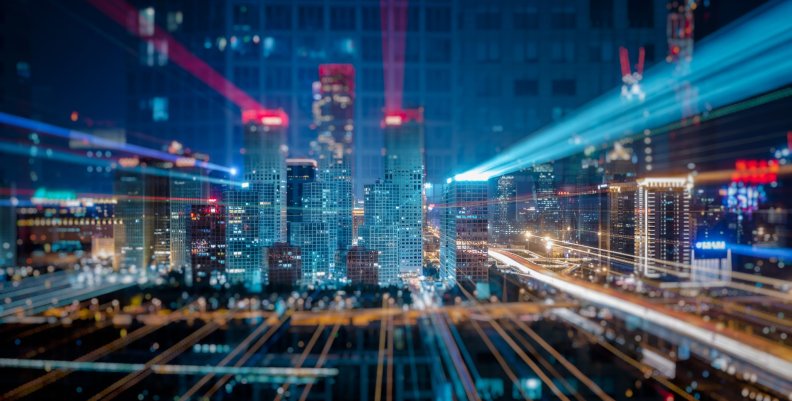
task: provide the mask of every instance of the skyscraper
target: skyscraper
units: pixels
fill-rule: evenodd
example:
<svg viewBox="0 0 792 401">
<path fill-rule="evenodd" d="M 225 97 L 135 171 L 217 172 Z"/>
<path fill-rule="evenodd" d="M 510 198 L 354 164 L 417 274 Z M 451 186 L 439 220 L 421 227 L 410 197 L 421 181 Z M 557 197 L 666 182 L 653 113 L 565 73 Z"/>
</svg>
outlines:
<svg viewBox="0 0 792 401">
<path fill-rule="evenodd" d="M 658 277 L 664 274 L 659 269 L 677 270 L 676 267 L 663 264 L 663 261 L 685 264 L 690 264 L 691 236 L 690 218 L 691 182 L 684 178 L 645 178 L 637 181 L 636 206 L 636 220 L 635 253 L 638 258 L 637 273 L 647 277 Z"/>
<path fill-rule="evenodd" d="M 385 148 L 384 182 L 392 184 L 392 194 L 396 196 L 398 206 L 397 210 L 398 262 L 400 274 L 420 274 L 423 264 L 422 232 L 423 228 L 424 152 L 423 109 L 410 109 L 386 111 L 383 121 Z"/>
<path fill-rule="evenodd" d="M 443 200 L 441 206 L 440 278 L 451 286 L 456 282 L 463 284 L 487 282 L 488 278 L 488 234 L 487 181 L 461 181 L 450 179 L 445 188 Z"/>
<path fill-rule="evenodd" d="M 323 214 L 314 215 L 326 221 L 325 215 L 333 215 L 333 222 L 327 227 L 335 239 L 333 258 L 334 271 L 330 273 L 339 278 L 344 275 L 345 253 L 352 244 L 352 211 L 353 207 L 352 164 L 352 150 L 354 126 L 355 72 L 351 64 L 324 64 L 319 66 L 319 82 L 315 85 L 313 106 L 314 122 L 318 136 L 311 144 L 311 150 L 317 161 L 317 181 L 321 182 L 320 192 L 327 192 L 328 197 L 320 206 L 324 208 Z"/>
<path fill-rule="evenodd" d="M 302 223 L 303 219 L 304 197 L 306 184 L 316 181 L 317 162 L 312 159 L 286 159 L 287 169 L 287 236 L 291 241 L 294 223 Z"/>
<path fill-rule="evenodd" d="M 379 271 L 379 282 L 387 285 L 398 283 L 399 277 L 398 250 L 399 243 L 398 238 L 398 205 L 397 188 L 391 183 L 377 180 L 376 184 L 364 186 L 364 221 L 360 229 L 360 238 L 359 245 L 364 246 L 369 249 L 378 251 Z"/>
<path fill-rule="evenodd" d="M 517 207 L 515 179 L 514 175 L 505 175 L 497 178 L 495 182 L 495 203 L 491 206 L 490 233 L 491 241 L 500 244 L 506 244 L 515 239 L 518 232 L 516 225 L 516 211 Z"/>
<path fill-rule="evenodd" d="M 264 209 L 262 198 L 263 184 L 245 182 L 239 187 L 229 188 L 224 195 L 227 216 L 226 225 L 226 266 L 225 271 L 228 282 L 242 285 L 253 291 L 260 291 L 267 279 L 261 275 L 266 274 L 262 271 L 265 263 L 263 250 L 264 246 L 261 239 Z"/>
<path fill-rule="evenodd" d="M 243 121 L 245 125 L 243 155 L 244 165 L 244 181 L 250 183 L 250 188 L 259 191 L 260 213 L 259 238 L 261 245 L 265 247 L 277 242 L 284 242 L 286 237 L 286 218 L 287 214 L 286 187 L 286 154 L 288 149 L 286 145 L 285 133 L 289 123 L 288 116 L 281 110 L 258 109 L 243 111 Z"/>
<path fill-rule="evenodd" d="M 192 278 L 192 283 L 198 285 L 220 285 L 226 282 L 225 272 L 226 260 L 226 207 L 218 203 L 216 199 L 209 199 L 207 203 L 191 205 L 188 224 L 189 236 L 190 267 Z"/>
<path fill-rule="evenodd" d="M 537 223 L 536 231 L 544 235 L 549 235 L 555 238 L 560 238 L 559 235 L 562 229 L 561 213 L 559 200 L 555 188 L 555 180 L 554 167 L 553 163 L 544 163 L 533 166 L 531 169 L 534 185 L 534 196 L 536 205 Z"/>
<path fill-rule="evenodd" d="M 205 176 L 200 168 L 196 168 L 197 160 L 207 161 L 208 157 L 201 155 L 193 155 L 189 153 L 182 153 L 176 161 L 176 165 L 170 177 L 169 189 L 170 197 L 169 201 L 170 217 L 169 227 L 170 263 L 171 268 L 180 269 L 188 269 L 191 264 L 191 256 L 189 223 L 192 204 L 198 204 L 208 193 L 208 186 L 204 180 Z"/>
<path fill-rule="evenodd" d="M 635 253 L 636 195 L 637 186 L 633 181 L 629 183 L 614 183 L 602 188 L 601 209 L 602 207 L 600 230 L 600 243 L 599 248 L 603 250 L 608 258 L 610 267 L 620 268 L 622 270 L 633 270 L 634 257 Z"/>
</svg>

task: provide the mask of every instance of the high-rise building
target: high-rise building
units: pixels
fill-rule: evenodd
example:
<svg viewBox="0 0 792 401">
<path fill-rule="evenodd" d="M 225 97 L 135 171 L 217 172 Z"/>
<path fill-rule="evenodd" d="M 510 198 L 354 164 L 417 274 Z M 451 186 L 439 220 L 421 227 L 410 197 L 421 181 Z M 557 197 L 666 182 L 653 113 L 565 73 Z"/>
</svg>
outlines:
<svg viewBox="0 0 792 401">
<path fill-rule="evenodd" d="M 636 215 L 635 252 L 638 259 L 637 272 L 645 277 L 658 277 L 664 274 L 661 270 L 679 270 L 674 264 L 689 264 L 691 255 L 691 231 L 690 220 L 691 182 L 684 178 L 645 178 L 637 180 L 636 205 L 635 211 Z M 670 266 L 661 262 L 673 262 Z"/>
<path fill-rule="evenodd" d="M 117 201 L 115 212 L 116 220 L 114 226 L 115 257 L 114 266 L 118 268 L 130 268 L 147 269 L 152 258 L 151 249 L 151 237 L 146 234 L 147 230 L 146 226 L 151 223 L 146 219 L 144 198 L 146 194 L 145 175 L 135 170 L 118 169 L 115 174 L 113 191 Z M 130 158 L 125 160 L 120 160 L 119 164 L 131 167 L 139 165 L 139 160 L 135 158 Z"/>
<path fill-rule="evenodd" d="M 618 63 L 618 48 L 645 49 L 646 68 L 664 59 L 667 46 L 666 30 L 667 0 L 635 1 L 603 1 L 525 2 L 510 0 L 491 0 L 484 9 L 472 0 L 411 1 L 406 4 L 405 21 L 391 16 L 384 27 L 380 3 L 367 0 L 351 0 L 341 3 L 306 0 L 275 0 L 262 3 L 240 0 L 211 3 L 183 1 L 130 0 L 137 10 L 254 98 L 264 99 L 265 107 L 284 108 L 291 118 L 289 145 L 295 155 L 306 155 L 316 133 L 306 129 L 313 121 L 311 88 L 316 79 L 316 66 L 326 63 L 353 63 L 358 80 L 355 89 L 355 183 L 357 196 L 362 196 L 363 185 L 383 176 L 381 153 L 383 139 L 379 114 L 385 103 L 382 32 L 394 31 L 393 24 L 402 23 L 405 30 L 403 53 L 403 104 L 425 106 L 427 180 L 438 186 L 457 168 L 473 167 L 531 132 L 621 84 Z M 128 130 L 161 136 L 177 134 L 186 143 L 196 137 L 207 138 L 213 159 L 232 166 L 239 148 L 238 123 L 227 117 L 227 110 L 234 108 L 227 99 L 187 77 L 167 55 L 158 55 L 156 41 L 135 39 L 133 47 L 143 49 L 128 57 Z M 584 62 L 586 69 L 571 68 Z M 180 78 L 163 80 L 164 75 Z"/>
<path fill-rule="evenodd" d="M 353 197 L 352 174 L 353 157 L 352 150 L 354 125 L 355 75 L 354 67 L 349 64 L 324 64 L 319 66 L 319 82 L 315 85 L 313 110 L 314 122 L 318 136 L 311 144 L 311 150 L 318 163 L 316 180 L 322 182 L 322 187 L 329 191 L 329 198 L 321 204 L 324 209 L 323 214 L 333 215 L 333 223 L 328 227 L 336 241 L 333 257 L 334 270 L 331 275 L 339 278 L 344 275 L 345 253 L 353 243 L 352 212 L 354 201 Z"/>
<path fill-rule="evenodd" d="M 338 209 L 336 204 L 338 187 L 332 182 L 318 181 L 308 183 L 304 185 L 302 223 L 292 223 L 290 243 L 301 248 L 303 260 L 303 280 L 307 283 L 318 283 L 341 278 L 340 273 L 337 268 L 339 255 L 338 248 Z"/>
<path fill-rule="evenodd" d="M 358 246 L 353 246 L 347 254 L 347 279 L 354 285 L 363 285 L 374 286 L 379 284 L 379 266 L 378 262 L 379 252 L 375 250 L 368 249 Z"/>
<path fill-rule="evenodd" d="M 285 134 L 289 124 L 288 116 L 281 110 L 258 109 L 243 111 L 243 121 L 245 125 L 244 140 L 244 171 L 244 181 L 250 184 L 250 189 L 258 190 L 260 212 L 259 235 L 259 243 L 265 247 L 278 242 L 285 242 L 286 236 L 287 197 L 286 188 L 286 156 L 287 150 Z"/>
<path fill-rule="evenodd" d="M 209 159 L 201 154 L 180 153 L 170 177 L 169 199 L 170 219 L 169 225 L 170 267 L 174 269 L 189 269 L 191 264 L 191 257 L 189 223 L 191 210 L 191 206 L 208 195 L 208 186 L 203 173 L 200 168 L 196 168 L 197 160 L 205 161 Z"/>
<path fill-rule="evenodd" d="M 287 238 L 292 239 L 293 224 L 303 222 L 304 197 L 306 184 L 316 181 L 317 163 L 314 159 L 286 159 L 287 169 Z"/>
<path fill-rule="evenodd" d="M 8 195 L 9 200 L 9 204 L 4 204 L 0 205 L 0 268 L 15 266 L 17 262 L 16 250 L 17 246 L 16 242 L 17 238 L 17 226 L 16 207 L 13 203 L 16 198 L 16 187 L 4 178 L 0 170 L 0 186 L 11 189 Z"/>
<path fill-rule="evenodd" d="M 263 183 L 244 183 L 239 187 L 230 188 L 225 192 L 224 197 L 226 208 L 226 258 L 225 269 L 226 277 L 229 283 L 242 284 L 253 291 L 259 291 L 266 282 L 265 274 L 262 270 L 265 262 L 263 249 L 265 247 L 261 238 L 264 209 L 262 203 Z"/>
<path fill-rule="evenodd" d="M 467 285 L 471 281 L 475 283 L 487 282 L 489 276 L 488 259 L 488 234 L 487 181 L 461 181 L 450 179 L 445 188 L 444 197 L 442 205 L 440 233 L 441 237 L 440 248 L 440 279 L 450 285 L 456 283 Z"/>
<path fill-rule="evenodd" d="M 545 163 L 536 165 L 531 168 L 531 173 L 534 184 L 534 196 L 536 207 L 536 226 L 534 230 L 542 235 L 548 235 L 554 238 L 559 238 L 562 231 L 562 216 L 560 204 L 557 192 L 555 186 L 555 180 L 554 167 L 553 163 Z"/>
<path fill-rule="evenodd" d="M 517 205 L 515 179 L 514 175 L 505 175 L 498 177 L 495 181 L 495 191 L 494 202 L 490 207 L 491 211 L 490 228 L 490 240 L 495 243 L 502 244 L 508 244 L 516 238 L 519 231 L 516 225 Z"/>
<path fill-rule="evenodd" d="M 419 275 L 423 266 L 423 228 L 424 212 L 423 207 L 424 173 L 424 154 L 423 109 L 407 109 L 403 110 L 386 110 L 383 122 L 385 153 L 384 182 L 391 184 L 394 190 L 391 194 L 396 196 L 397 209 L 398 263 L 399 273 Z"/>
<path fill-rule="evenodd" d="M 190 271 L 192 283 L 196 285 L 222 285 L 226 283 L 225 271 L 226 261 L 226 207 L 218 202 L 217 199 L 209 199 L 207 203 L 195 204 L 191 205 L 188 224 L 190 261 Z"/>
<path fill-rule="evenodd" d="M 637 188 L 634 182 L 628 183 L 614 183 L 601 187 L 601 216 L 599 236 L 599 248 L 603 250 L 605 259 L 609 266 L 624 271 L 634 271 L 635 256 L 636 192 Z"/>
<path fill-rule="evenodd" d="M 301 280 L 302 268 L 302 262 L 300 248 L 284 243 L 277 243 L 267 248 L 267 264 L 269 281 L 270 285 L 291 287 L 295 285 Z"/>
<path fill-rule="evenodd" d="M 364 186 L 364 220 L 359 230 L 360 234 L 359 245 L 378 252 L 379 274 L 379 282 L 385 285 L 397 284 L 399 280 L 399 268 L 398 259 L 399 255 L 398 226 L 398 190 L 394 184 L 377 180 L 376 184 Z"/>
</svg>

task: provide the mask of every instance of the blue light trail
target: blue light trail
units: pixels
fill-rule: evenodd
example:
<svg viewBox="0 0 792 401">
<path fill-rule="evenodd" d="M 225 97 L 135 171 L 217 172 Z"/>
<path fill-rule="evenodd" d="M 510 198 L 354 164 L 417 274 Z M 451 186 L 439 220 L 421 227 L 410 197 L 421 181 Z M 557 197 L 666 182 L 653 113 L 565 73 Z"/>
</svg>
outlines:
<svg viewBox="0 0 792 401">
<path fill-rule="evenodd" d="M 136 145 L 123 143 L 97 137 L 87 133 L 60 127 L 42 122 L 6 113 L 0 112 L 0 124 L 5 124 L 28 130 L 53 136 L 81 142 L 88 145 L 115 150 L 140 156 L 149 157 L 176 163 L 180 158 L 180 156 L 159 151 Z M 200 160 L 196 160 L 196 166 L 202 168 L 210 170 L 220 171 L 234 175 L 235 169 Z"/>
<path fill-rule="evenodd" d="M 792 2 L 774 2 L 759 9 L 712 35 L 697 47 L 697 54 L 685 74 L 674 73 L 674 65 L 665 64 L 657 65 L 648 71 L 643 81 L 643 89 L 647 95 L 644 102 L 628 101 L 621 98 L 618 88 L 591 102 L 565 119 L 541 129 L 490 160 L 468 171 L 458 175 L 457 179 L 485 179 L 515 171 L 532 165 L 565 157 L 580 152 L 585 148 L 639 133 L 683 118 L 683 104 L 678 100 L 677 88 L 688 84 L 697 90 L 697 105 L 699 110 L 711 110 L 785 86 L 792 83 L 792 28 L 788 18 L 792 13 Z"/>
</svg>

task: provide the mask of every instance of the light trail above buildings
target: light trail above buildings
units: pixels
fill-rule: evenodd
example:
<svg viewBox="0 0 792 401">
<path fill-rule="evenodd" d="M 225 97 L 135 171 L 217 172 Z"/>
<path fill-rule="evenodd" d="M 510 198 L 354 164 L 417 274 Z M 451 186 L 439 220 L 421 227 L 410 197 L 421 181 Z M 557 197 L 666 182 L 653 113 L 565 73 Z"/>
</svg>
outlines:
<svg viewBox="0 0 792 401">
<path fill-rule="evenodd" d="M 458 176 L 462 178 L 484 179 L 515 171 L 530 165 L 560 158 L 582 151 L 585 147 L 611 141 L 677 120 L 683 116 L 682 106 L 677 100 L 676 87 L 687 81 L 698 90 L 698 101 L 707 109 L 717 108 L 790 84 L 792 79 L 788 72 L 792 67 L 792 27 L 788 23 L 788 16 L 792 14 L 792 2 L 774 2 L 759 9 L 701 42 L 697 49 L 697 58 L 690 63 L 689 73 L 679 76 L 672 75 L 673 65 L 656 66 L 648 71 L 642 84 L 647 98 L 642 102 L 625 103 L 616 90 L 598 98 L 563 120 L 540 130 L 492 159 Z"/>
</svg>

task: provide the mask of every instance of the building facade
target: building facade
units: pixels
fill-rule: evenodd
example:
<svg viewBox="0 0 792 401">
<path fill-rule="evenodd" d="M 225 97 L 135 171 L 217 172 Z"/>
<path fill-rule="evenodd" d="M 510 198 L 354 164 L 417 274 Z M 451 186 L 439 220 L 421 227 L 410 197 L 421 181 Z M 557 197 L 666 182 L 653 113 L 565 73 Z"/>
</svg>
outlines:
<svg viewBox="0 0 792 401">
<path fill-rule="evenodd" d="M 637 181 L 635 217 L 636 222 L 635 243 L 635 254 L 637 258 L 636 272 L 646 277 L 655 278 L 665 275 L 668 270 L 674 271 L 679 270 L 678 264 L 690 265 L 691 251 L 690 204 L 692 183 L 686 178 L 645 178 Z"/>
<path fill-rule="evenodd" d="M 486 283 L 489 277 L 488 254 L 488 234 L 487 181 L 463 181 L 451 180 L 446 186 L 442 205 L 440 233 L 440 279 L 448 285 L 460 284 L 466 286 L 469 282 L 478 283 Z"/>
<path fill-rule="evenodd" d="M 226 206 L 215 201 L 210 200 L 207 204 L 191 204 L 188 224 L 189 240 L 190 266 L 186 274 L 189 274 L 194 285 L 222 285 L 227 282 L 226 275 Z"/>
<path fill-rule="evenodd" d="M 301 279 L 302 273 L 302 261 L 300 249 L 285 243 L 277 243 L 267 248 L 267 263 L 269 284 L 276 286 L 291 287 L 297 285 Z"/>
<path fill-rule="evenodd" d="M 350 249 L 347 255 L 347 277 L 351 284 L 355 285 L 374 286 L 379 285 L 379 266 L 378 262 L 379 252 L 375 250 L 363 248 L 364 247 L 355 246 Z"/>
</svg>

